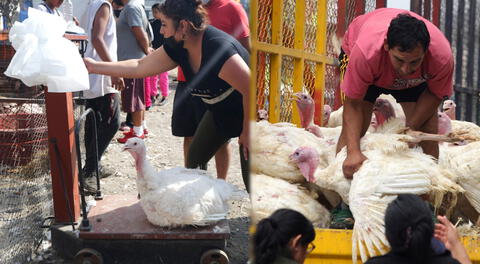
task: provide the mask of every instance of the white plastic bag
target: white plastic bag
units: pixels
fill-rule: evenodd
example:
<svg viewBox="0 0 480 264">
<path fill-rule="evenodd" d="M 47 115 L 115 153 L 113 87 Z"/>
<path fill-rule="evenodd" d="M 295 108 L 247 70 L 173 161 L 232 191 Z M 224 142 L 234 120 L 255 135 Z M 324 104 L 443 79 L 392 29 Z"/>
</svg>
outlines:
<svg viewBox="0 0 480 264">
<path fill-rule="evenodd" d="M 29 8 L 28 13 L 28 18 L 21 23 L 16 21 L 9 33 L 9 38 L 16 52 L 7 69 L 4 75 L 22 80 L 27 86 L 42 85 L 48 86 L 48 92 L 75 92 L 89 89 L 89 82 L 88 73 L 77 47 L 74 43 L 68 40 L 63 37 L 67 26 L 66 22 L 60 17 Z"/>
</svg>

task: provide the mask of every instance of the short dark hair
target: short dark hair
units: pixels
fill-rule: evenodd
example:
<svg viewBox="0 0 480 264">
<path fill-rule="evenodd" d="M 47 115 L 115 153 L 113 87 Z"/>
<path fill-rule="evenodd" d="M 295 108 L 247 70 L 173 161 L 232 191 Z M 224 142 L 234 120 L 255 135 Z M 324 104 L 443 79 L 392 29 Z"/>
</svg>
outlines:
<svg viewBox="0 0 480 264">
<path fill-rule="evenodd" d="M 412 263 L 425 263 L 427 257 L 431 251 L 431 241 L 434 231 L 434 226 L 432 216 L 432 212 L 428 204 L 416 195 L 410 194 L 400 194 L 397 198 L 388 205 L 385 215 L 385 231 L 387 239 L 391 247 L 392 252 L 399 253 L 407 256 L 411 259 Z"/>
<path fill-rule="evenodd" d="M 296 211 L 289 209 L 279 209 L 273 213 L 270 217 L 263 219 L 257 224 L 257 228 L 253 238 L 254 262 L 257 264 L 262 264 L 273 263 L 278 254 L 288 254 L 284 257 L 292 257 L 291 253 L 287 247 L 290 240 L 291 239 L 300 234 L 301 236 L 300 243 L 304 246 L 306 246 L 315 239 L 315 232 L 312 223 L 302 214 Z"/>
<path fill-rule="evenodd" d="M 122 0 L 113 0 L 114 3 L 119 6 L 124 6 L 124 4 L 120 1 Z"/>
<path fill-rule="evenodd" d="M 152 5 L 151 8 L 152 10 L 155 9 L 158 11 L 160 11 L 160 3 L 156 3 Z"/>
<path fill-rule="evenodd" d="M 175 28 L 177 28 L 181 19 L 188 21 L 191 25 L 194 32 L 205 30 L 208 24 L 208 17 L 207 12 L 203 6 L 201 0 L 166 0 L 160 7 L 160 11 L 166 16 L 172 19 L 174 23 Z"/>
<path fill-rule="evenodd" d="M 417 47 L 420 44 L 425 52 L 427 51 L 430 41 L 430 35 L 426 26 L 424 22 L 408 14 L 400 14 L 392 20 L 388 29 L 387 36 L 387 42 L 389 49 L 393 49 L 394 47 L 398 47 L 400 51 L 405 52 L 411 51 Z"/>
</svg>

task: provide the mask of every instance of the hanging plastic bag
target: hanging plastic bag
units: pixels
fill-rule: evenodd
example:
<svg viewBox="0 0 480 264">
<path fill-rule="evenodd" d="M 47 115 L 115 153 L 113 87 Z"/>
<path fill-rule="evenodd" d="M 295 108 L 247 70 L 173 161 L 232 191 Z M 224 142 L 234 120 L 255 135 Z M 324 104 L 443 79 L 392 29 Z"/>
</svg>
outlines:
<svg viewBox="0 0 480 264">
<path fill-rule="evenodd" d="M 67 26 L 66 22 L 60 17 L 29 8 L 28 11 L 28 18 L 21 23 L 17 21 L 11 29 L 9 35 L 9 39 L 16 52 L 7 69 L 4 75 L 22 80 L 27 86 L 42 85 L 48 86 L 48 92 L 75 92 L 89 89 L 89 83 L 88 72 L 80 55 L 77 46 L 72 42 L 63 37 Z"/>
</svg>

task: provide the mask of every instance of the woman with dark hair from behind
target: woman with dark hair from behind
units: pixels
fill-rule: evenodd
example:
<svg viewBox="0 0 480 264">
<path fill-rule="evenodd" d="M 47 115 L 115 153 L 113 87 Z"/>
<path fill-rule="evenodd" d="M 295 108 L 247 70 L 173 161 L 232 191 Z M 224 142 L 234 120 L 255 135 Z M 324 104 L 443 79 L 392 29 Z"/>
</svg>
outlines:
<svg viewBox="0 0 480 264">
<path fill-rule="evenodd" d="M 453 258 L 448 249 L 452 249 L 443 245 L 437 238 L 438 238 L 443 242 L 447 241 L 447 233 L 452 230 L 442 229 L 444 232 L 435 231 L 438 237 L 434 239 L 434 231 L 435 227 L 432 218 L 432 213 L 427 203 L 417 196 L 412 194 L 401 194 L 395 200 L 391 202 L 387 208 L 385 216 L 385 231 L 388 242 L 390 243 L 391 251 L 385 255 L 371 258 L 365 264 L 400 263 L 408 263 L 421 264 L 425 263 L 446 264 L 455 264 L 460 263 L 465 264 L 470 263 L 467 255 L 467 262 L 464 257 L 457 259 Z M 457 256 L 462 255 L 455 252 L 452 256 Z M 454 245 L 458 246 L 459 241 Z"/>
<path fill-rule="evenodd" d="M 273 213 L 270 217 L 263 219 L 257 224 L 257 228 L 253 238 L 253 264 L 302 264 L 307 256 L 315 247 L 312 242 L 315 237 L 315 232 L 312 223 L 302 214 L 296 211 L 288 209 L 279 209 Z"/>
</svg>

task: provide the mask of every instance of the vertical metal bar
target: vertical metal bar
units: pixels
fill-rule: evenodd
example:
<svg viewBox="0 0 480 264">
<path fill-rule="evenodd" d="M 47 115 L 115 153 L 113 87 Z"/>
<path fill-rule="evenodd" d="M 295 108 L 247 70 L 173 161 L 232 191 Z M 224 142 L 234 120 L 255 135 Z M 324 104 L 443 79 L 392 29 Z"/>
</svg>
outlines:
<svg viewBox="0 0 480 264">
<path fill-rule="evenodd" d="M 323 111 L 324 94 L 325 86 L 325 63 L 318 63 L 316 64 L 314 102 L 315 100 L 315 113 L 314 122 L 319 125 L 322 125 Z M 316 48 L 316 53 L 321 54 L 325 54 L 326 52 L 327 22 L 327 1 L 317 1 L 317 11 Z"/>
<path fill-rule="evenodd" d="M 452 32 L 453 20 L 452 22 L 453 14 L 453 1 L 446 1 L 446 6 L 445 25 L 445 35 L 451 44 L 452 43 L 453 35 L 452 37 Z"/>
<path fill-rule="evenodd" d="M 346 30 L 346 0 L 338 0 L 337 7 L 337 25 L 336 32 L 339 37 L 343 36 Z"/>
<path fill-rule="evenodd" d="M 423 11 L 423 17 L 429 20 L 431 20 L 431 1 L 429 0 L 424 0 L 423 5 L 424 10 Z"/>
<path fill-rule="evenodd" d="M 464 61 L 464 63 L 467 63 L 467 71 L 466 80 L 467 88 L 472 90 L 476 95 L 479 89 L 473 85 L 474 73 L 474 59 L 475 51 L 476 47 L 474 30 L 475 29 L 476 7 L 476 1 L 469 1 L 470 5 L 469 10 L 468 34 L 463 36 L 468 38 L 467 47 L 467 51 L 468 56 L 466 56 L 467 61 Z M 476 96 L 471 96 L 468 100 L 466 107 L 466 113 L 469 117 L 469 120 L 476 120 L 476 114 L 473 110 L 473 105 L 477 100 Z"/>
<path fill-rule="evenodd" d="M 386 7 L 386 0 L 376 0 L 376 6 L 377 10 L 378 8 L 382 8 Z"/>
<path fill-rule="evenodd" d="M 411 11 L 416 13 L 420 15 L 421 17 L 422 15 L 422 4 L 421 0 L 411 0 L 410 3 L 410 7 Z"/>
<path fill-rule="evenodd" d="M 250 27 L 251 31 L 250 33 L 253 45 L 251 46 L 250 63 L 250 92 L 249 105 L 249 109 L 244 109 L 244 111 L 250 111 L 249 116 L 251 120 L 256 120 L 256 109 L 257 85 L 257 66 L 258 68 L 257 59 L 257 47 L 256 43 L 258 42 L 258 0 L 252 0 L 250 4 Z"/>
<path fill-rule="evenodd" d="M 306 5 L 305 0 L 296 0 L 295 11 L 295 29 L 294 44 L 294 48 L 298 50 L 304 50 L 305 29 L 306 21 Z M 294 61 L 293 91 L 297 92 L 301 91 L 303 86 L 304 66 L 304 58 L 295 58 Z M 292 123 L 299 125 L 300 123 L 300 118 L 299 113 L 297 107 L 292 104 Z M 322 36 L 317 35 L 317 38 Z"/>
<path fill-rule="evenodd" d="M 338 0 L 337 7 L 337 20 L 336 35 L 339 39 L 343 37 L 346 31 L 346 0 Z M 338 85 L 335 89 L 334 105 L 333 107 L 334 109 L 338 109 L 342 104 L 340 85 Z M 323 108 L 322 111 L 323 113 Z"/>
<path fill-rule="evenodd" d="M 432 23 L 436 25 L 436 26 L 440 28 L 440 17 L 441 1 L 439 0 L 433 0 L 432 3 L 432 20 L 431 18 Z"/>
<path fill-rule="evenodd" d="M 354 18 L 361 15 L 365 13 L 365 1 L 363 0 L 359 1 L 354 1 L 355 7 L 355 13 L 353 19 L 352 17 L 352 22 Z M 349 23 L 351 22 L 350 20 Z"/>
<path fill-rule="evenodd" d="M 279 91 L 281 84 L 281 76 L 282 56 L 279 54 L 271 54 L 270 81 L 269 107 L 270 121 L 275 123 L 280 121 L 280 100 Z M 274 0 L 272 10 L 272 45 L 282 45 L 282 36 L 283 14 L 283 0 Z"/>
<path fill-rule="evenodd" d="M 459 0 L 458 4 L 457 25 L 457 37 L 456 48 L 455 71 L 455 77 L 456 83 L 462 85 L 463 81 L 462 76 L 463 61 L 462 60 L 464 48 L 463 47 L 464 25 L 465 1 L 466 0 Z M 465 104 L 463 95 L 457 98 L 461 100 L 458 104 L 462 106 L 461 109 L 460 118 L 465 121 Z"/>
</svg>

